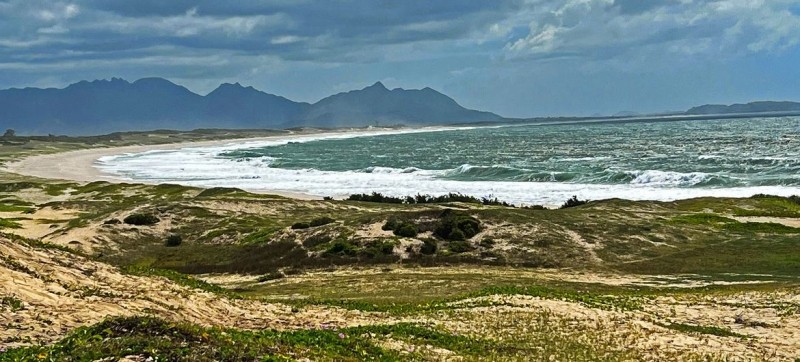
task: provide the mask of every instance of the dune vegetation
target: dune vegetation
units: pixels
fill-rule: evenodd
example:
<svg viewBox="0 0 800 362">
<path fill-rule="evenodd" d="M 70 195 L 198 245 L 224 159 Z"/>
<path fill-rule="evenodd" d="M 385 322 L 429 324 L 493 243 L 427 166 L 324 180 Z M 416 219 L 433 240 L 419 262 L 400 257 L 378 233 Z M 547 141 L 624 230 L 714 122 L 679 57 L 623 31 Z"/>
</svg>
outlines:
<svg viewBox="0 0 800 362">
<path fill-rule="evenodd" d="M 798 199 L 763 195 L 739 199 L 703 198 L 669 202 L 613 200 L 565 200 L 564 208 L 518 207 L 495 200 L 415 196 L 398 200 L 359 194 L 347 200 L 301 200 L 234 189 L 96 182 L 82 183 L 39 179 L 0 171 L 0 357 L 0 361 L 125 360 L 298 360 L 563 360 L 590 361 L 671 360 L 726 361 L 738 360 L 793 361 L 800 357 L 800 203 Z M 0 148 L 0 159 L 7 161 L 26 155 L 116 144 L 105 139 L 93 144 L 85 139 L 16 139 Z M 146 143 L 148 137 L 134 134 L 125 142 Z M 191 133 L 180 140 L 204 139 Z"/>
</svg>

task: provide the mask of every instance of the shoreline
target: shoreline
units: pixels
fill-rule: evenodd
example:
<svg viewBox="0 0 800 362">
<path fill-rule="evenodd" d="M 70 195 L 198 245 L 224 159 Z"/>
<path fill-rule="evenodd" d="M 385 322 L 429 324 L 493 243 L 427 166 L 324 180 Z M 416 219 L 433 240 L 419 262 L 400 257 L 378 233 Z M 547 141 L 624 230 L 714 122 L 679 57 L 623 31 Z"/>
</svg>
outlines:
<svg viewBox="0 0 800 362">
<path fill-rule="evenodd" d="M 0 166 L 0 170 L 17 175 L 69 182 L 87 183 L 98 181 L 147 185 L 171 183 L 187 185 L 178 181 L 132 179 L 103 170 L 98 161 L 105 157 L 129 154 L 194 148 L 235 146 L 244 147 L 260 147 L 259 143 L 291 142 L 298 139 L 302 141 L 333 138 L 344 138 L 406 133 L 419 133 L 478 128 L 482 127 L 440 127 L 368 128 L 346 128 L 330 130 L 289 131 L 285 133 L 266 136 L 262 135 L 225 139 L 188 141 L 172 143 L 120 146 L 109 146 L 35 155 L 19 156 Z M 494 182 L 488 193 L 472 192 L 464 188 L 464 181 L 438 180 L 436 186 L 426 190 L 417 184 L 410 190 L 407 186 L 400 194 L 385 193 L 392 196 L 412 195 L 416 193 L 436 195 L 441 191 L 462 193 L 480 198 L 484 194 L 515 205 L 542 205 L 548 208 L 557 208 L 567 199 L 576 196 L 584 200 L 601 200 L 619 198 L 628 200 L 671 201 L 704 197 L 742 198 L 761 193 L 782 196 L 800 194 L 800 188 L 777 189 L 773 186 L 757 186 L 726 188 L 701 189 L 657 187 L 642 185 L 614 185 L 625 190 L 608 190 L 608 185 L 556 183 L 550 182 L 520 184 L 510 181 Z M 331 193 L 323 193 L 316 190 L 293 187 L 297 182 L 294 175 L 282 175 L 269 184 L 275 189 L 249 187 L 245 184 L 189 185 L 200 188 L 221 187 L 235 187 L 256 194 L 274 195 L 301 200 L 321 200 L 326 196 L 345 198 L 352 194 L 365 192 L 356 188 L 344 189 Z M 533 200 L 515 199 L 520 187 L 527 189 L 526 194 L 542 195 L 548 192 L 547 197 Z M 469 182 L 469 186 L 480 188 L 483 181 Z M 663 197 L 664 191 L 671 196 Z M 359 177 L 366 177 L 361 174 L 355 174 Z"/>
<path fill-rule="evenodd" d="M 340 135 L 368 135 L 395 130 L 418 130 L 423 133 L 428 128 L 405 128 L 399 129 L 383 128 L 373 129 L 345 129 L 338 131 L 328 131 L 300 133 L 291 131 L 286 134 L 271 136 L 237 138 L 220 140 L 194 141 L 162 144 L 91 148 L 86 149 L 29 156 L 0 165 L 0 171 L 26 176 L 55 180 L 71 181 L 82 183 L 101 181 L 113 183 L 156 184 L 161 183 L 126 179 L 102 171 L 96 166 L 96 162 L 103 157 L 132 153 L 138 153 L 163 150 L 176 150 L 186 148 L 220 146 L 245 142 L 250 143 L 280 140 L 289 140 L 303 137 L 314 136 L 322 137 Z M 323 200 L 321 196 L 289 191 L 271 190 L 246 190 L 253 193 L 274 195 L 303 200 Z M 428 129 L 434 131 L 439 127 Z"/>
</svg>

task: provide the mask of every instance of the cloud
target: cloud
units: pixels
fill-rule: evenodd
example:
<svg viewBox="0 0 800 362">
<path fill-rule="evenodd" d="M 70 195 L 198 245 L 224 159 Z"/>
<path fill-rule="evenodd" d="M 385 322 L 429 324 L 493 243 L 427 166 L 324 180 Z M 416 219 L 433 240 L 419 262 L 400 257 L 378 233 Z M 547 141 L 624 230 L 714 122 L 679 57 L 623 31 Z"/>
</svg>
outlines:
<svg viewBox="0 0 800 362">
<path fill-rule="evenodd" d="M 412 0 L 168 0 L 0 0 L 0 86 L 51 83 L 114 76 L 162 76 L 200 86 L 200 92 L 221 82 L 253 79 L 280 84 L 304 99 L 340 89 L 342 84 L 365 84 L 395 76 L 397 85 L 446 85 L 457 81 L 464 88 L 472 82 L 478 91 L 466 94 L 479 104 L 492 90 L 481 90 L 494 84 L 497 93 L 522 75 L 536 73 L 548 81 L 564 76 L 619 73 L 670 72 L 679 65 L 697 66 L 758 56 L 795 53 L 800 43 L 800 8 L 796 0 L 477 0 L 446 1 Z M 526 102 L 519 87 L 503 102 Z M 327 82 L 327 88 L 298 84 L 304 82 Z"/>
<path fill-rule="evenodd" d="M 703 0 L 697 1 L 677 0 L 644 1 L 634 0 L 571 0 L 567 1 L 535 1 L 515 21 L 528 21 L 528 34 L 507 43 L 505 49 L 509 58 L 543 58 L 568 54 L 588 59 L 604 59 L 622 56 L 629 57 L 646 55 L 653 59 L 674 54 L 705 56 L 728 56 L 747 51 L 753 52 L 778 51 L 796 45 L 800 39 L 800 15 L 791 10 L 795 2 L 779 0 Z"/>
</svg>

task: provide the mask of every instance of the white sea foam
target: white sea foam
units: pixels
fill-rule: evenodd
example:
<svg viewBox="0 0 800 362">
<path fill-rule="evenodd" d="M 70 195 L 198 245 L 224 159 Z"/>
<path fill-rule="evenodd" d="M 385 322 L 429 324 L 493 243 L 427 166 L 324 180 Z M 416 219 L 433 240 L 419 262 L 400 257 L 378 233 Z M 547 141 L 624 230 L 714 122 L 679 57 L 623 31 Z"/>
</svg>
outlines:
<svg viewBox="0 0 800 362">
<path fill-rule="evenodd" d="M 594 199 L 621 198 L 637 200 L 659 200 L 666 201 L 705 196 L 730 197 L 745 197 L 760 193 L 783 195 L 800 194 L 800 188 L 774 186 L 723 188 L 688 188 L 670 187 L 686 180 L 692 182 L 703 175 L 679 175 L 650 171 L 640 173 L 641 181 L 628 184 L 581 184 L 550 182 L 455 181 L 435 178 L 441 171 L 390 169 L 369 172 L 357 171 L 336 172 L 308 169 L 292 170 L 269 167 L 271 160 L 267 158 L 252 158 L 240 161 L 216 157 L 220 153 L 241 147 L 231 145 L 217 148 L 189 148 L 172 151 L 156 151 L 133 155 L 123 155 L 108 157 L 98 160 L 98 167 L 121 178 L 137 181 L 166 182 L 205 187 L 235 187 L 256 191 L 285 191 L 321 196 L 343 197 L 355 193 L 367 193 L 375 191 L 394 196 L 414 195 L 418 193 L 436 195 L 452 192 L 458 192 L 478 197 L 492 196 L 516 204 L 534 204 L 557 205 L 574 195 L 582 199 Z"/>
<path fill-rule="evenodd" d="M 350 133 L 295 136 L 281 140 L 243 142 L 211 147 L 186 148 L 178 150 L 155 150 L 137 154 L 126 154 L 104 157 L 97 161 L 97 167 L 121 179 L 148 182 L 166 182 L 205 187 L 235 187 L 256 191 L 283 191 L 322 196 L 341 197 L 356 193 L 380 192 L 388 195 L 399 196 L 422 194 L 440 195 L 450 192 L 458 192 L 478 197 L 494 197 L 516 204 L 534 204 L 557 205 L 574 195 L 582 199 L 594 199 L 621 198 L 639 200 L 658 200 L 667 201 L 705 196 L 728 197 L 746 197 L 761 193 L 787 196 L 800 193 L 800 186 L 707 187 L 717 174 L 698 172 L 683 173 L 658 170 L 628 171 L 627 183 L 610 181 L 605 184 L 589 181 L 585 183 L 555 182 L 467 181 L 447 179 L 447 177 L 464 173 L 481 171 L 485 167 L 466 164 L 449 170 L 426 170 L 413 167 L 405 168 L 373 167 L 341 172 L 323 171 L 312 169 L 292 170 L 273 167 L 275 159 L 268 157 L 255 157 L 235 159 L 219 156 L 226 152 L 281 145 L 291 142 L 303 142 L 405 133 L 444 131 L 464 128 L 443 127 L 433 129 L 403 130 L 383 130 L 366 133 Z M 583 162 L 600 158 L 578 157 L 560 159 L 567 162 Z M 501 171 L 511 166 L 495 166 L 486 172 Z M 728 158 L 718 153 L 698 158 Z M 624 170 L 611 170 L 611 174 L 624 174 Z M 690 187 L 698 184 L 704 187 Z"/>
<path fill-rule="evenodd" d="M 699 184 L 708 180 L 713 176 L 707 173 L 699 172 L 685 173 L 665 171 L 655 170 L 647 170 L 643 171 L 636 171 L 628 173 L 635 178 L 629 183 L 637 185 L 668 186 L 690 186 Z"/>
</svg>

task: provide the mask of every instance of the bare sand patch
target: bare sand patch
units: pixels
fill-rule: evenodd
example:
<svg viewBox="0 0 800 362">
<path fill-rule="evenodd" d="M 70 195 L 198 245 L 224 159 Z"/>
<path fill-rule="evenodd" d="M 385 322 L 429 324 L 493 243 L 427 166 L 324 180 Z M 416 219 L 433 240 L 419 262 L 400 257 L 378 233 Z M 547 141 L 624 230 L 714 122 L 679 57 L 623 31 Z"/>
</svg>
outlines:
<svg viewBox="0 0 800 362">
<path fill-rule="evenodd" d="M 780 224 L 791 227 L 800 228 L 800 218 L 769 217 L 761 217 L 757 216 L 745 217 L 733 216 L 732 218 L 740 222 L 745 222 L 768 223 L 775 223 Z"/>
</svg>

